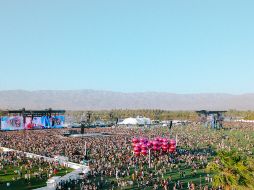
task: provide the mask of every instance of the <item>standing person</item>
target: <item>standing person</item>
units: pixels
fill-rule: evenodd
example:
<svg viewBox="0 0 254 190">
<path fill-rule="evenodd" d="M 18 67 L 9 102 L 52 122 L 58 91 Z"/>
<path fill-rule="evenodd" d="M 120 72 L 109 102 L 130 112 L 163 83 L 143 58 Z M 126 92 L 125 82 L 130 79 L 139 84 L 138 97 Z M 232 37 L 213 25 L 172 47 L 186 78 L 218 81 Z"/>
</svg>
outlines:
<svg viewBox="0 0 254 190">
<path fill-rule="evenodd" d="M 170 122 L 170 127 L 169 125 L 170 131 L 173 125 L 173 121 L 171 119 Z"/>
</svg>

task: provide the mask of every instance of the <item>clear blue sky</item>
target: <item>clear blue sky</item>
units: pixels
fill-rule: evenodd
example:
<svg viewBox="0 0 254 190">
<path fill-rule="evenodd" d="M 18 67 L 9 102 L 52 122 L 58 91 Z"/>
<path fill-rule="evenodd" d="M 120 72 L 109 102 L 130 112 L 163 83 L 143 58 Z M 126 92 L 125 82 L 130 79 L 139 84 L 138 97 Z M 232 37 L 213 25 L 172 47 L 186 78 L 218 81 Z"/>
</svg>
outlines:
<svg viewBox="0 0 254 190">
<path fill-rule="evenodd" d="M 129 92 L 158 91 L 178 93 L 189 93 L 218 92 L 239 94 L 249 92 L 254 92 L 254 0 L 239 1 L 229 0 L 167 0 L 163 1 L 137 0 L 92 0 L 88 1 L 42 0 L 5 0 L 1 0 L 0 5 L 0 90 L 21 89 L 31 90 L 50 89 L 93 89 Z"/>
</svg>

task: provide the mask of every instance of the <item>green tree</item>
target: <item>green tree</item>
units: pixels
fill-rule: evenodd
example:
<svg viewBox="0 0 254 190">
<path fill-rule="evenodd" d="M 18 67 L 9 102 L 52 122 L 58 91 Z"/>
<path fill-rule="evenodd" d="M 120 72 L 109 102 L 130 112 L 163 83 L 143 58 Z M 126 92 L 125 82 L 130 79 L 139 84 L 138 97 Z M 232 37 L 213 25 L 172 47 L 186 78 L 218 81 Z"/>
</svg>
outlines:
<svg viewBox="0 0 254 190">
<path fill-rule="evenodd" d="M 212 162 L 208 164 L 207 169 L 208 172 L 213 174 L 214 175 L 213 180 L 213 186 L 216 187 L 222 186 L 225 190 L 236 189 L 243 190 L 254 189 L 254 159 L 238 153 L 239 152 L 233 151 L 228 152 L 224 151 L 220 151 L 213 161 Z"/>
</svg>

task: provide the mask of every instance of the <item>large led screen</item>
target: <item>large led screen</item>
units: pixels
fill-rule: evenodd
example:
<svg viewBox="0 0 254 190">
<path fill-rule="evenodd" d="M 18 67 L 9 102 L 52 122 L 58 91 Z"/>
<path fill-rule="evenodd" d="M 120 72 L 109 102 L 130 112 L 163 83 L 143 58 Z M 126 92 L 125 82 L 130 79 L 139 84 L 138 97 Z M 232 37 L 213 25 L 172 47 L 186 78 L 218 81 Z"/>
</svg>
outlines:
<svg viewBox="0 0 254 190">
<path fill-rule="evenodd" d="M 23 117 L 19 116 L 13 116 L 11 117 L 2 117 L 1 120 L 1 130 L 19 130 L 24 129 L 23 122 Z"/>
<path fill-rule="evenodd" d="M 23 122 L 23 117 L 19 116 L 13 117 L 2 117 L 1 120 L 1 130 L 15 130 L 28 129 L 26 130 L 34 129 L 38 129 L 57 128 L 63 128 L 65 117 L 61 115 L 62 116 L 54 116 L 50 117 L 46 116 L 38 117 L 26 117 L 25 124 L 25 126 Z"/>
<path fill-rule="evenodd" d="M 50 118 L 51 127 L 54 128 L 62 128 L 64 124 L 65 119 L 64 116 L 54 116 Z"/>
</svg>

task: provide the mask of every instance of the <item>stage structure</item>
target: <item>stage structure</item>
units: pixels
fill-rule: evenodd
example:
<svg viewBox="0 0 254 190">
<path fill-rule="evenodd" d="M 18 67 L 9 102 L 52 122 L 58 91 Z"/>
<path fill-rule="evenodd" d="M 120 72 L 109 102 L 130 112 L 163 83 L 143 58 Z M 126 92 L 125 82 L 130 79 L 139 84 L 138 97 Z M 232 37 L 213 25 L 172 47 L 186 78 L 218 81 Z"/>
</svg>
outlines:
<svg viewBox="0 0 254 190">
<path fill-rule="evenodd" d="M 91 126 L 91 119 L 92 113 L 93 112 L 89 111 L 86 113 L 86 117 L 85 121 L 82 121 L 80 122 L 81 126 L 81 134 L 84 134 L 84 129 L 86 128 L 90 128 Z"/>
<path fill-rule="evenodd" d="M 215 111 L 199 110 L 201 111 L 196 111 L 197 114 L 198 112 L 200 122 L 204 124 L 206 126 L 204 127 L 209 127 L 209 126 L 214 129 L 219 129 L 223 128 L 223 124 L 224 118 L 223 114 L 227 112 L 228 111 Z"/>
<path fill-rule="evenodd" d="M 1 117 L 1 130 L 14 130 L 35 129 L 56 128 L 62 128 L 64 124 L 65 118 L 64 113 L 65 115 L 65 110 L 52 110 L 51 108 L 44 110 L 25 110 L 24 108 L 20 110 L 11 110 L 3 111 L 3 115 L 5 115 Z"/>
</svg>

